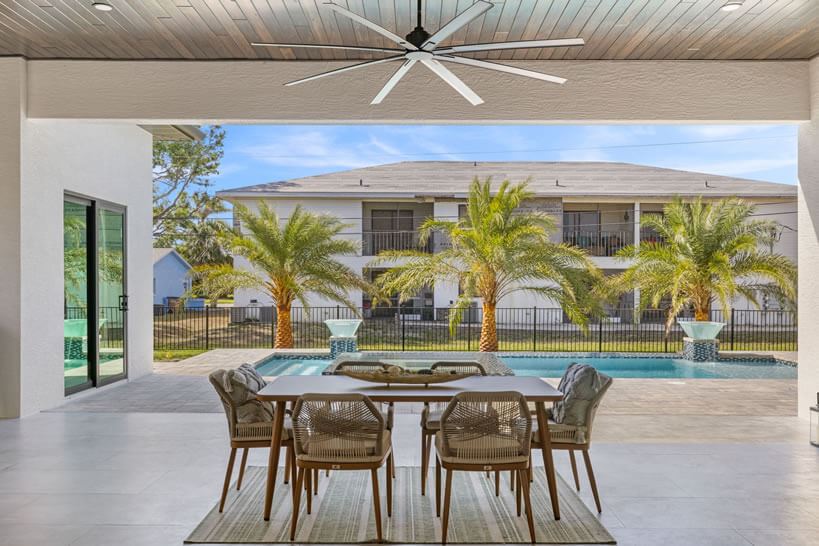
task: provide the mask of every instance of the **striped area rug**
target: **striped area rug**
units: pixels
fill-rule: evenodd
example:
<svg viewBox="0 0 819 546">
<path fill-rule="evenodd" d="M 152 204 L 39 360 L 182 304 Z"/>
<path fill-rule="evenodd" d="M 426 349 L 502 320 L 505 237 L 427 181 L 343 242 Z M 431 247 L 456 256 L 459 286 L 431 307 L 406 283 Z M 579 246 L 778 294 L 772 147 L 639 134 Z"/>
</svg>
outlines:
<svg viewBox="0 0 819 546">
<path fill-rule="evenodd" d="M 266 471 L 264 467 L 248 467 L 241 492 L 231 489 L 223 514 L 215 506 L 187 539 L 185 543 L 221 543 L 236 544 L 289 543 L 289 527 L 292 505 L 290 485 L 277 484 L 270 522 L 262 518 Z M 303 494 L 296 543 L 337 544 L 374 542 L 376 537 L 369 471 L 333 472 L 329 478 L 321 475 L 318 495 L 314 497 L 312 515 L 307 515 Z M 525 515 L 517 518 L 514 493 L 510 490 L 507 472 L 503 477 L 500 497 L 494 496 L 494 481 L 481 473 L 456 472 L 454 476 L 448 543 L 480 544 L 530 543 Z M 433 480 L 427 496 L 420 496 L 420 467 L 398 467 L 394 487 L 393 516 L 386 518 L 384 470 L 379 471 L 385 541 L 389 543 L 441 543 L 441 521 L 435 516 Z M 544 473 L 539 470 L 532 488 L 537 544 L 615 544 L 613 538 L 572 489 L 558 476 L 561 516 L 559 521 L 553 520 Z"/>
</svg>

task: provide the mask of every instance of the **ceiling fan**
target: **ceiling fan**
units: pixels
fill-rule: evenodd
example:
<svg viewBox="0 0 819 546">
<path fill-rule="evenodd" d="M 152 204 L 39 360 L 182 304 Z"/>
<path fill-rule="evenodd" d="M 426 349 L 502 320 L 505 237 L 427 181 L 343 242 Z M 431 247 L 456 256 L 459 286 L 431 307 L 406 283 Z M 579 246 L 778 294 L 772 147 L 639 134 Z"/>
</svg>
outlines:
<svg viewBox="0 0 819 546">
<path fill-rule="evenodd" d="M 454 63 L 522 76 L 559 84 L 567 82 L 564 78 L 502 64 L 456 55 L 462 53 L 512 49 L 581 46 L 585 44 L 582 38 L 538 40 L 456 45 L 438 48 L 441 42 L 495 6 L 490 1 L 478 0 L 431 35 L 422 27 L 422 0 L 417 1 L 417 26 L 404 38 L 331 1 L 323 4 L 335 12 L 371 29 L 397 44 L 401 48 L 389 48 L 356 46 L 253 42 L 252 45 L 262 47 L 333 49 L 386 53 L 394 54 L 388 57 L 364 62 L 299 79 L 285 84 L 291 86 L 365 67 L 397 61 L 404 61 L 370 103 L 379 105 L 397 84 L 415 64 L 420 62 L 442 79 L 474 106 L 484 102 L 478 95 L 443 64 Z"/>
</svg>

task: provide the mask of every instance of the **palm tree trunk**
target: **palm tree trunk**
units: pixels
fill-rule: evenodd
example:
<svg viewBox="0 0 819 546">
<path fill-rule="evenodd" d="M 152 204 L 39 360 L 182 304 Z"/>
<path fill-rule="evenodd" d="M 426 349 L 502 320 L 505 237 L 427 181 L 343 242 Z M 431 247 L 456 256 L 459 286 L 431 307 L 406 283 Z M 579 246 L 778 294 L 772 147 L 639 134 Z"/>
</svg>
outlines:
<svg viewBox="0 0 819 546">
<path fill-rule="evenodd" d="M 277 306 L 277 321 L 276 326 L 274 348 L 293 348 L 293 336 L 291 318 L 291 310 L 289 305 L 284 306 Z"/>
<path fill-rule="evenodd" d="M 482 352 L 493 352 L 498 350 L 497 332 L 496 325 L 496 308 L 494 303 L 490 303 L 484 302 L 479 350 Z"/>
<path fill-rule="evenodd" d="M 695 310 L 695 321 L 710 321 L 710 313 L 708 309 L 703 309 L 699 308 Z"/>
</svg>

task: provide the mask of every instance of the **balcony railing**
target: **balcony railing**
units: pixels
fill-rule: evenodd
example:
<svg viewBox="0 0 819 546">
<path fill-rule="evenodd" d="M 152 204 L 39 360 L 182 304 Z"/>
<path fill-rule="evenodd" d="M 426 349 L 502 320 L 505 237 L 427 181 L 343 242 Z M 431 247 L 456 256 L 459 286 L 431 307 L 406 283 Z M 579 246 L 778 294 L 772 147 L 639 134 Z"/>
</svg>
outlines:
<svg viewBox="0 0 819 546">
<path fill-rule="evenodd" d="M 611 231 L 589 230 L 563 229 L 563 242 L 579 247 L 587 251 L 593 256 L 613 256 L 624 247 L 633 243 L 633 230 Z"/>
<path fill-rule="evenodd" d="M 423 246 L 420 242 L 418 230 L 410 231 L 366 231 L 362 233 L 362 254 L 365 256 L 373 256 L 377 255 L 381 252 L 391 250 L 411 250 L 431 253 L 433 250 L 433 240 L 432 236 Z"/>
</svg>

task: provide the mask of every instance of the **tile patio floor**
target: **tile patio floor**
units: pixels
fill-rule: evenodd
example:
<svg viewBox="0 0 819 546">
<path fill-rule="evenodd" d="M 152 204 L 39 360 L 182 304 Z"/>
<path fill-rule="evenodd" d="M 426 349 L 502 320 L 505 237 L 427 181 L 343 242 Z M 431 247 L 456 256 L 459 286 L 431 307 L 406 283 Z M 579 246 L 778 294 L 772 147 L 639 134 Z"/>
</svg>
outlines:
<svg viewBox="0 0 819 546">
<path fill-rule="evenodd" d="M 592 455 L 604 505 L 602 520 L 621 545 L 819 545 L 819 451 L 807 443 L 807 424 L 793 416 L 793 382 L 741 381 L 739 385 L 709 385 L 692 381 L 676 384 L 653 380 L 619 381 L 598 421 Z M 73 400 L 58 410 L 19 420 L 0 421 L 0 546 L 76 545 L 178 545 L 217 500 L 227 457 L 227 427 L 204 376 L 155 375 Z M 419 464 L 417 416 L 401 412 L 397 417 L 396 451 L 398 465 Z M 566 454 L 556 454 L 559 473 L 571 478 Z M 708 406 L 721 397 L 733 400 L 729 411 Z M 254 450 L 249 464 L 266 464 L 264 450 Z M 779 415 L 753 403 L 777 405 L 777 400 L 786 402 Z M 592 507 L 587 483 L 581 469 L 582 497 Z M 686 399 L 698 397 L 706 401 L 692 405 Z"/>
</svg>

